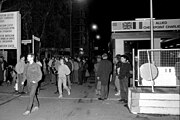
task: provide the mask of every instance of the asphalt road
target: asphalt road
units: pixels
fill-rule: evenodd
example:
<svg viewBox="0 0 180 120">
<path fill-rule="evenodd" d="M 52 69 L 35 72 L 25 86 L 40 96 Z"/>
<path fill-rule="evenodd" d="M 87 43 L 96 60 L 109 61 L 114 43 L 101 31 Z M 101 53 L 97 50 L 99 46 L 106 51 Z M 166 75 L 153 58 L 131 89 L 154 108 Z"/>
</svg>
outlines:
<svg viewBox="0 0 180 120">
<path fill-rule="evenodd" d="M 45 82 L 43 85 L 39 95 L 40 104 L 40 108 L 39 110 L 32 113 L 30 115 L 24 116 L 22 114 L 25 110 L 27 105 L 28 99 L 28 95 L 16 95 L 13 93 L 14 89 L 13 90 L 13 85 L 9 86 L 3 85 L 5 86 L 0 86 L 0 120 L 179 120 L 180 116 L 162 115 L 156 115 L 136 114 L 132 114 L 127 107 L 123 106 L 126 105 L 118 101 L 119 98 L 115 96 L 114 95 L 115 92 L 112 85 L 110 86 L 110 90 L 109 99 L 104 101 L 101 101 L 97 100 L 97 97 L 94 92 L 94 84 L 92 83 L 87 83 L 83 85 L 78 85 L 74 84 L 72 87 L 72 91 L 70 96 L 68 96 L 66 91 L 64 91 L 63 95 L 65 96 L 61 99 L 58 98 L 58 94 L 54 94 L 56 88 L 54 84 L 50 84 L 49 82 Z"/>
</svg>

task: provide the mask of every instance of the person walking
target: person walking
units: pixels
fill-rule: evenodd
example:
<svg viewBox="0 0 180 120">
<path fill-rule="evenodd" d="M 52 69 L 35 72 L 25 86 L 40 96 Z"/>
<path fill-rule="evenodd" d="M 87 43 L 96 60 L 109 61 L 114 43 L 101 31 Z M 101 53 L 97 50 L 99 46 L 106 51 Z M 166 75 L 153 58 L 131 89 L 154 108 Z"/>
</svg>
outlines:
<svg viewBox="0 0 180 120">
<path fill-rule="evenodd" d="M 50 79 L 50 83 L 52 84 L 56 81 L 54 79 L 55 77 L 53 71 L 54 73 L 53 69 L 55 61 L 55 57 L 53 57 L 49 60 L 48 64 L 48 68 Z"/>
<path fill-rule="evenodd" d="M 23 74 L 25 69 L 25 64 L 26 66 L 25 61 L 25 56 L 21 55 L 20 58 L 20 59 L 15 66 L 15 70 L 17 74 L 17 81 L 16 82 L 18 83 L 16 83 L 18 87 L 16 88 L 18 88 L 17 91 L 18 94 L 23 94 L 26 93 L 22 90 L 24 90 L 24 85 L 21 84 L 23 80 L 23 76 L 24 78 Z"/>
<path fill-rule="evenodd" d="M 131 75 L 131 64 L 129 62 L 129 58 L 125 55 L 121 55 L 121 67 L 119 73 L 120 87 L 120 91 L 121 99 L 118 101 L 122 102 L 127 103 L 128 97 L 128 88 L 129 78 Z"/>
<path fill-rule="evenodd" d="M 112 71 L 112 62 L 108 60 L 108 56 L 105 52 L 102 56 L 102 60 L 100 61 L 99 66 L 97 73 L 97 78 L 100 82 L 101 80 L 101 93 L 100 98 L 97 99 L 99 100 L 104 100 L 108 98 L 108 88 L 110 77 L 110 75 Z"/>
<path fill-rule="evenodd" d="M 55 80 L 56 92 L 55 90 L 54 94 L 59 94 L 58 85 L 58 68 L 60 64 L 59 58 L 60 59 L 59 57 L 55 59 L 53 70 L 54 72 L 53 73 L 55 76 Z"/>
<path fill-rule="evenodd" d="M 62 86 L 63 84 L 63 88 L 67 90 L 69 96 L 70 94 L 70 90 L 67 85 L 67 77 L 69 77 L 70 73 L 70 69 L 68 67 L 65 63 L 65 61 L 62 57 L 60 60 L 60 65 L 58 67 L 58 74 L 57 72 L 58 76 L 58 87 L 59 91 L 58 89 L 59 93 L 59 97 L 57 98 L 62 98 L 63 97 L 62 92 Z"/>
<path fill-rule="evenodd" d="M 39 64 L 38 66 L 38 64 L 34 62 L 35 55 L 31 53 L 29 55 L 28 53 L 27 59 L 29 63 L 27 65 L 24 72 L 24 81 L 23 79 L 22 84 L 23 86 L 26 79 L 27 81 L 27 83 L 29 91 L 29 100 L 26 111 L 22 114 L 24 115 L 27 115 L 39 109 L 39 101 L 37 95 L 37 91 L 38 83 L 42 78 L 42 72 L 40 66 Z"/>
</svg>

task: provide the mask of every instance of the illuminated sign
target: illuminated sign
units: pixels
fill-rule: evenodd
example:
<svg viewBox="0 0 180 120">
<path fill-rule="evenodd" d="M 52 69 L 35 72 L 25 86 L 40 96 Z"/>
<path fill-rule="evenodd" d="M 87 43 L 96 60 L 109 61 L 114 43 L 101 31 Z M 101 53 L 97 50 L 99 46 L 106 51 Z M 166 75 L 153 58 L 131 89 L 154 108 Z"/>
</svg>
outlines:
<svg viewBox="0 0 180 120">
<path fill-rule="evenodd" d="M 112 21 L 112 32 L 119 31 L 150 31 L 150 20 L 136 20 L 132 21 Z M 162 19 L 160 20 L 153 20 L 153 30 L 156 31 L 173 30 L 180 30 L 180 19 Z"/>
</svg>

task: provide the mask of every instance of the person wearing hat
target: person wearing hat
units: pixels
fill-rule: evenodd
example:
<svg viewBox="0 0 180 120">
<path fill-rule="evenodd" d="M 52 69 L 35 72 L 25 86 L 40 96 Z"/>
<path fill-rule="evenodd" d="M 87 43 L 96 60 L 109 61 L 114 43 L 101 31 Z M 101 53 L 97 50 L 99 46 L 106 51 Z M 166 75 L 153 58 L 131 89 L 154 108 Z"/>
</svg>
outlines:
<svg viewBox="0 0 180 120">
<path fill-rule="evenodd" d="M 102 56 L 102 60 L 100 61 L 98 70 L 97 71 L 97 78 L 100 82 L 101 80 L 101 93 L 100 98 L 97 99 L 99 100 L 104 100 L 108 98 L 108 87 L 110 79 L 110 75 L 112 71 L 112 62 L 108 60 L 108 56 L 105 52 Z"/>
</svg>

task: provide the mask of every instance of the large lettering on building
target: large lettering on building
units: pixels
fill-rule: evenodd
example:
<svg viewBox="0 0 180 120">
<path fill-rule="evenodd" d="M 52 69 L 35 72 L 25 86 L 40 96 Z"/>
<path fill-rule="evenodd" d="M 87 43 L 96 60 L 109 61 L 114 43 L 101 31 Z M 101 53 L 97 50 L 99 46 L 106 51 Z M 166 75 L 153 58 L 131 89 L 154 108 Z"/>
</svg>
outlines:
<svg viewBox="0 0 180 120">
<path fill-rule="evenodd" d="M 132 21 L 112 21 L 112 32 L 115 31 L 150 31 L 150 20 L 136 20 Z M 162 19 L 160 20 L 153 20 L 153 30 L 156 31 L 173 30 L 180 30 L 180 19 Z"/>
</svg>

